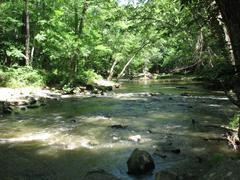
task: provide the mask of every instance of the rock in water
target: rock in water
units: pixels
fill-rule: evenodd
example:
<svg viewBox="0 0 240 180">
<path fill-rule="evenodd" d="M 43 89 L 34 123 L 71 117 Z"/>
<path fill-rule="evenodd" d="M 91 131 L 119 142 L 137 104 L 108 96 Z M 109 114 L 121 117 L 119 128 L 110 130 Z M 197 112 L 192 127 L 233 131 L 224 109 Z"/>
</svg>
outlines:
<svg viewBox="0 0 240 180">
<path fill-rule="evenodd" d="M 85 180 L 119 180 L 119 179 L 111 174 L 110 174 L 103 170 L 96 170 L 94 171 L 88 172 L 84 179 Z"/>
<path fill-rule="evenodd" d="M 114 129 L 125 129 L 129 126 L 125 125 L 124 125 L 119 124 L 115 125 L 108 126 Z"/>
<path fill-rule="evenodd" d="M 129 136 L 128 139 L 130 141 L 136 142 L 140 142 L 141 140 L 141 135 L 137 135 L 133 136 Z"/>
<path fill-rule="evenodd" d="M 173 172 L 163 171 L 156 173 L 155 178 L 155 180 L 177 180 L 178 179 L 177 175 Z"/>
<path fill-rule="evenodd" d="M 129 174 L 138 175 L 145 174 L 151 171 L 155 168 L 155 165 L 153 160 L 150 154 L 147 152 L 143 150 L 135 149 L 132 153 L 130 157 L 127 162 L 128 168 L 128 172 Z"/>
</svg>

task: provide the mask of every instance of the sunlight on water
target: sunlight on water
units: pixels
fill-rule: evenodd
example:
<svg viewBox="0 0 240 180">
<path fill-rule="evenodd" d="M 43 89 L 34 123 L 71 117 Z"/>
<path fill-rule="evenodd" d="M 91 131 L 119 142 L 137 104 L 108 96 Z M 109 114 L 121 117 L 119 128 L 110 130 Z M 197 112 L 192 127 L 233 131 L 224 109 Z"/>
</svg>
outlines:
<svg viewBox="0 0 240 180">
<path fill-rule="evenodd" d="M 45 141 L 49 139 L 52 135 L 48 133 L 44 132 L 43 133 L 39 132 L 41 133 L 31 134 L 26 134 L 22 136 L 14 138 L 2 138 L 0 139 L 0 143 L 12 143 L 21 142 L 36 141 Z"/>
<path fill-rule="evenodd" d="M 130 180 L 134 179 L 126 174 L 126 162 L 133 149 L 138 148 L 145 149 L 152 153 L 161 145 L 158 144 L 169 143 L 180 147 L 184 154 L 188 154 L 192 157 L 204 153 L 216 152 L 227 153 L 228 151 L 226 147 L 223 143 L 219 145 L 210 141 L 203 141 L 204 138 L 214 138 L 218 137 L 218 132 L 211 129 L 206 129 L 206 125 L 210 123 L 215 124 L 224 124 L 234 111 L 233 107 L 223 95 L 217 93 L 204 90 L 200 87 L 194 84 L 181 84 L 184 88 L 176 88 L 180 84 L 164 83 L 155 82 L 146 83 L 126 82 L 122 87 L 113 94 L 105 96 L 82 98 L 84 97 L 67 98 L 60 101 L 52 101 L 48 102 L 47 106 L 2 118 L 0 118 L 0 162 L 6 168 L 11 177 L 21 176 L 36 177 L 30 173 L 43 169 L 43 177 L 47 174 L 49 178 L 57 179 L 78 179 L 80 173 L 82 175 L 93 168 L 99 168 L 106 169 L 111 173 L 123 179 Z M 155 170 L 167 168 L 182 160 L 182 156 L 174 156 L 172 160 L 166 161 L 158 156 L 154 156 L 154 160 L 160 164 Z M 14 166 L 17 162 L 17 168 L 7 168 L 10 166 Z M 139 140 L 134 141 L 134 137 L 140 137 Z M 60 172 L 60 174 L 55 175 L 51 172 Z M 181 94 L 188 92 L 187 97 Z M 155 177 L 148 177 L 147 180 L 151 180 Z M 21 167 L 29 167 L 21 171 Z M 196 123 L 192 124 L 193 118 Z"/>
</svg>

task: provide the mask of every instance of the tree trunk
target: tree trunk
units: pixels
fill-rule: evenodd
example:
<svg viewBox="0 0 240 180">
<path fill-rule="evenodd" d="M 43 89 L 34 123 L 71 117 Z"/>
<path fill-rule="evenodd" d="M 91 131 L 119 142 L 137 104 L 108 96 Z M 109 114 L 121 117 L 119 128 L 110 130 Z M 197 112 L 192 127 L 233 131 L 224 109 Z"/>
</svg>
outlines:
<svg viewBox="0 0 240 180">
<path fill-rule="evenodd" d="M 235 61 L 235 66 L 236 74 L 239 75 L 240 73 L 240 12 L 239 14 L 240 8 L 240 1 L 238 0 L 216 0 L 216 2 L 220 10 L 224 22 L 226 26 L 233 53 Z"/>
<path fill-rule="evenodd" d="M 30 62 L 30 32 L 29 17 L 29 10 L 28 5 L 29 7 L 29 1 L 27 0 L 25 0 L 25 7 L 24 11 L 26 12 L 24 12 L 25 18 L 25 64 L 26 66 L 30 66 L 31 65 Z"/>
<path fill-rule="evenodd" d="M 203 49 L 204 43 L 203 28 L 202 29 L 201 27 L 200 32 L 198 36 L 196 45 L 195 50 L 195 56 L 198 70 L 200 68 L 201 64 L 202 63 L 203 63 L 202 59 Z"/>
<path fill-rule="evenodd" d="M 78 29 L 78 35 L 81 36 L 83 32 L 84 24 L 84 20 L 88 7 L 88 2 L 87 1 L 89 0 L 85 0 L 83 6 L 82 13 L 81 11 L 81 16 L 78 26 L 77 31 Z"/>
<path fill-rule="evenodd" d="M 122 70 L 119 74 L 117 78 L 118 81 L 122 76 L 123 76 L 125 71 L 126 71 L 126 69 L 134 59 L 137 54 L 136 52 L 128 61 L 125 65 Z"/>
<path fill-rule="evenodd" d="M 237 133 L 238 139 L 240 142 L 240 119 L 239 117 L 238 124 L 238 132 Z"/>
<path fill-rule="evenodd" d="M 229 33 L 225 24 L 223 24 L 223 28 L 225 36 L 225 40 L 227 44 L 227 46 L 229 51 L 230 59 L 232 66 L 236 68 L 236 62 L 235 57 L 234 55 L 232 46 L 231 41 L 229 34 Z M 234 70 L 237 71 L 237 69 Z"/>
<path fill-rule="evenodd" d="M 83 6 L 80 17 L 79 19 L 79 13 L 77 3 L 79 2 L 76 0 L 74 2 L 74 22 L 75 20 L 74 29 L 75 33 L 78 38 L 81 38 L 83 32 L 84 24 L 84 18 L 85 18 L 88 6 L 88 0 L 85 0 L 83 4 Z M 69 64 L 70 71 L 69 69 L 70 75 L 70 79 L 74 80 L 75 78 L 75 76 L 78 70 L 79 58 L 79 50 L 78 47 L 75 51 L 75 52 L 71 58 L 70 59 L 70 66 Z"/>
<path fill-rule="evenodd" d="M 111 81 L 114 73 L 115 66 L 117 65 L 118 61 L 119 60 L 114 60 L 113 64 L 110 70 L 109 75 L 107 79 L 107 80 Z"/>
<path fill-rule="evenodd" d="M 127 68 L 134 59 L 143 48 L 151 42 L 146 42 L 148 43 L 144 42 L 146 43 L 142 44 L 142 46 L 138 49 L 137 50 L 133 55 L 128 61 L 125 65 L 122 70 L 119 74 L 117 78 L 118 81 L 122 76 L 123 76 L 125 71 L 126 71 Z"/>
</svg>

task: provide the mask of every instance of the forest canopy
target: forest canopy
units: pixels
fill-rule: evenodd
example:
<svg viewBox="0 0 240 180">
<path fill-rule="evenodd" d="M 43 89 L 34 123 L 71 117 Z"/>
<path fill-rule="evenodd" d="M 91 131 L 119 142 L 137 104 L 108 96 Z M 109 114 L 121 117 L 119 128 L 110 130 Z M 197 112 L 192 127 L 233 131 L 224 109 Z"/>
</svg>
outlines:
<svg viewBox="0 0 240 180">
<path fill-rule="evenodd" d="M 57 0 L 53 1 L 47 0 L 18 0 L 16 1 L 2 1 L 0 5 L 0 35 L 1 85 L 13 84 L 14 80 L 18 87 L 18 79 L 25 79 L 25 84 L 47 85 L 86 84 L 90 78 L 106 78 L 110 80 L 114 78 L 131 78 L 140 73 L 149 72 L 154 74 L 165 73 L 192 73 L 197 74 L 207 79 L 224 81 L 236 75 L 238 61 L 238 40 L 228 21 L 231 16 L 224 12 L 224 6 L 238 6 L 237 1 L 228 4 L 223 0 L 214 1 L 166 0 L 136 0 L 130 1 L 118 0 Z M 27 76 L 24 72 L 28 72 L 32 74 Z M 229 89 L 230 84 L 225 87 Z"/>
</svg>

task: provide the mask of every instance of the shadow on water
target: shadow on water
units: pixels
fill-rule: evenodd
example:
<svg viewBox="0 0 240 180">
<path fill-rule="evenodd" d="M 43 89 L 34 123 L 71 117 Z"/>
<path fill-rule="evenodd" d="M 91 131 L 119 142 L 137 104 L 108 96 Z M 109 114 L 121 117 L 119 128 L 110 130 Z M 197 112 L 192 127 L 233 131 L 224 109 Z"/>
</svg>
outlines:
<svg viewBox="0 0 240 180">
<path fill-rule="evenodd" d="M 209 123 L 215 125 L 227 124 L 235 109 L 220 92 L 212 92 L 204 90 L 198 83 L 177 83 L 179 84 L 153 82 L 144 84 L 135 82 L 128 82 L 114 95 L 110 95 L 105 97 L 73 98 L 49 102 L 47 106 L 6 117 L 0 119 L 0 179 L 80 179 L 89 171 L 93 169 L 103 169 L 122 179 L 154 179 L 154 176 L 134 177 L 128 176 L 126 162 L 133 149 L 138 148 L 145 149 L 152 154 L 157 165 L 155 171 L 176 167 L 177 171 L 183 171 L 181 167 L 185 167 L 184 171 L 197 170 L 199 174 L 212 165 L 206 159 L 217 154 L 232 154 L 224 141 L 209 141 L 205 139 L 218 137 L 225 131 L 208 128 Z M 162 154 L 153 153 L 166 143 L 182 150 L 180 154 L 165 154 L 164 159 Z M 128 141 L 128 137 L 133 135 L 141 135 L 142 140 L 138 143 Z M 124 129 L 111 128 L 112 125 L 127 125 Z M 160 93 L 151 95 L 147 92 Z M 186 168 L 191 165 L 197 168 Z"/>
<path fill-rule="evenodd" d="M 13 145 L 9 145 L 5 144 L 0 145 L 0 154 L 1 170 L 0 168 L 1 179 L 81 179 L 87 172 L 95 167 L 102 168 L 107 170 L 114 169 L 111 163 L 115 162 L 116 165 L 116 159 L 113 158 L 110 162 L 106 156 L 110 156 L 104 152 L 98 151 L 91 151 L 87 149 L 76 150 L 66 151 L 59 150 L 57 151 L 53 149 L 49 150 L 47 146 L 40 146 L 36 141 L 36 145 L 32 142 L 30 143 L 22 143 Z M 114 156 L 117 156 L 118 152 L 115 148 Z M 100 166 L 98 161 L 102 164 Z M 119 172 L 114 172 L 117 174 Z"/>
</svg>

